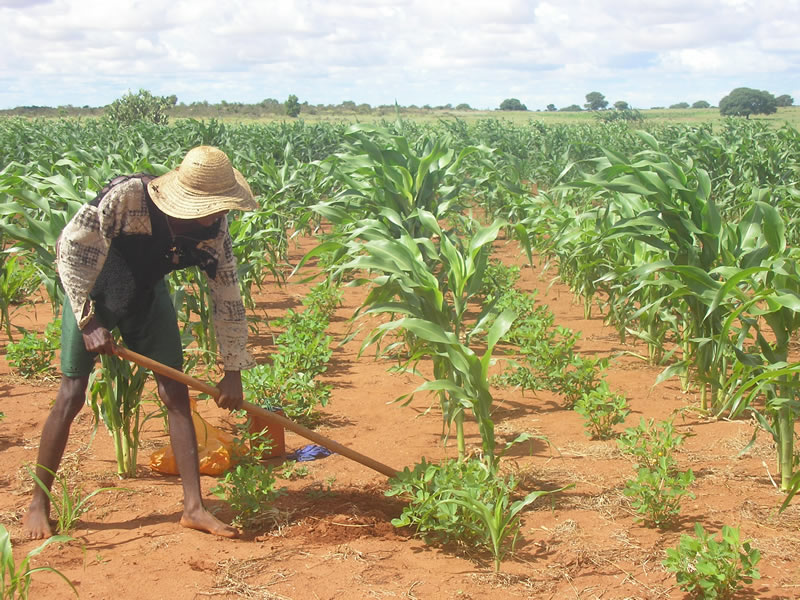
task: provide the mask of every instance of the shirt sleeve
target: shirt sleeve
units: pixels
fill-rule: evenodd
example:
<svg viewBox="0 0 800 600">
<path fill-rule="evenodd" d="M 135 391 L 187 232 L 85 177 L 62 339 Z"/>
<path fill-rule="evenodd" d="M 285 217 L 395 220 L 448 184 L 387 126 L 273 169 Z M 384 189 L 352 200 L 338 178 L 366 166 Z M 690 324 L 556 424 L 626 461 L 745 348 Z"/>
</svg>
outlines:
<svg viewBox="0 0 800 600">
<path fill-rule="evenodd" d="M 211 242 L 214 247 L 209 249 L 218 257 L 216 272 L 213 278 L 208 275 L 209 289 L 213 306 L 212 313 L 220 354 L 226 370 L 240 371 L 255 366 L 255 361 L 246 348 L 248 333 L 246 314 L 239 287 L 236 259 L 232 249 L 232 243 L 225 218 L 224 218 L 219 233 Z"/>
<path fill-rule="evenodd" d="M 94 312 L 88 296 L 106 260 L 112 240 L 122 233 L 151 233 L 149 214 L 144 196 L 144 188 L 141 179 L 130 179 L 113 187 L 102 197 L 97 206 L 84 204 L 65 227 L 57 243 L 56 264 L 61 282 L 80 328 L 84 327 Z"/>
</svg>

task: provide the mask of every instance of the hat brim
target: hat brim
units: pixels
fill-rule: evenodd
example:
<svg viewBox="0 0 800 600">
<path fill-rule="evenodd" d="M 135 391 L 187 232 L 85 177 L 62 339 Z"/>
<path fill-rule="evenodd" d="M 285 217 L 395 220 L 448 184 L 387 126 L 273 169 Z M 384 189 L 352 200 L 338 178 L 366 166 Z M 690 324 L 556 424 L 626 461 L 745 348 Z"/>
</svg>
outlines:
<svg viewBox="0 0 800 600">
<path fill-rule="evenodd" d="M 180 219 L 192 219 L 205 217 L 219 212 L 232 210 L 251 211 L 259 208 L 250 188 L 243 176 L 238 170 L 234 169 L 235 185 L 228 190 L 213 195 L 199 193 L 183 186 L 178 179 L 178 168 L 173 170 L 151 181 L 148 185 L 148 192 L 156 206 L 163 212 L 172 217 Z"/>
</svg>

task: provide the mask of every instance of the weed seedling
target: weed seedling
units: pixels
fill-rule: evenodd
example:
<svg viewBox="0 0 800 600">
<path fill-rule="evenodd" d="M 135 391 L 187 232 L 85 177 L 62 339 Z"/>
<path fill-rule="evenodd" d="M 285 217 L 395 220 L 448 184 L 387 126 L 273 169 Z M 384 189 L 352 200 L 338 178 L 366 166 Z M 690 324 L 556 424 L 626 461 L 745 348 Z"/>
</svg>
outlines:
<svg viewBox="0 0 800 600">
<path fill-rule="evenodd" d="M 681 535 L 678 547 L 666 549 L 667 558 L 663 562 L 664 567 L 675 574 L 679 587 L 696 598 L 726 600 L 732 598 L 742 583 L 749 584 L 761 576 L 756 566 L 760 560 L 760 551 L 752 547 L 749 541 L 741 542 L 739 529 L 727 526 L 722 526 L 721 539 L 717 540 L 704 530 L 701 524 L 695 523 L 695 536 Z"/>
<path fill-rule="evenodd" d="M 272 468 L 252 463 L 239 464 L 226 472 L 222 480 L 210 490 L 214 495 L 223 500 L 229 505 L 234 513 L 232 524 L 238 527 L 248 528 L 257 526 L 262 524 L 268 516 L 267 508 L 277 498 L 284 493 L 284 489 L 275 489 L 275 478 Z"/>
<path fill-rule="evenodd" d="M 248 433 L 246 425 L 240 428 L 234 451 L 238 462 L 232 469 L 228 470 L 218 484 L 209 491 L 227 503 L 234 513 L 232 524 L 238 527 L 248 528 L 258 526 L 270 519 L 269 506 L 277 498 L 285 492 L 285 488 L 275 489 L 276 480 L 272 467 L 264 467 L 258 459 L 271 448 L 270 440 L 261 433 Z"/>
<path fill-rule="evenodd" d="M 694 475 L 691 469 L 681 472 L 675 472 L 668 458 L 663 456 L 655 469 L 642 468 L 638 470 L 636 479 L 627 481 L 623 494 L 632 498 L 633 508 L 640 514 L 645 522 L 662 529 L 672 526 L 680 513 L 680 504 L 684 495 L 694 499 L 695 495 L 688 489 L 694 481 Z"/>
<path fill-rule="evenodd" d="M 577 413 L 584 417 L 587 433 L 594 439 L 608 439 L 614 436 L 614 426 L 623 423 L 629 412 L 627 400 L 623 395 L 612 393 L 609 389 L 607 382 L 601 381 L 596 388 L 582 393 L 581 397 L 576 403 L 574 409 Z"/>
<path fill-rule="evenodd" d="M 662 457 L 667 457 L 672 463 L 672 452 L 684 442 L 684 435 L 676 434 L 671 420 L 656 424 L 652 418 L 648 422 L 641 418 L 638 426 L 627 428 L 618 440 L 619 449 L 623 454 L 633 457 L 638 468 L 656 469 Z"/>
<path fill-rule="evenodd" d="M 80 489 L 70 487 L 64 474 L 57 475 L 45 467 L 38 465 L 43 469 L 54 476 L 53 486 L 57 491 L 49 490 L 41 480 L 32 470 L 28 469 L 35 482 L 46 494 L 57 517 L 56 530 L 59 534 L 66 534 L 71 531 L 78 519 L 90 509 L 89 501 L 95 496 L 102 492 L 124 490 L 113 486 L 100 488 L 84 496 Z"/>
<path fill-rule="evenodd" d="M 298 466 L 297 461 L 289 460 L 282 464 L 278 473 L 279 477 L 286 480 L 293 480 L 303 478 L 308 476 L 308 467 L 304 465 L 302 466 Z"/>
<path fill-rule="evenodd" d="M 330 497 L 334 495 L 332 487 L 336 480 L 335 476 L 326 477 L 324 484 L 318 482 L 312 485 L 306 492 L 308 497 L 315 500 L 326 497 Z"/>
<path fill-rule="evenodd" d="M 39 546 L 27 554 L 18 565 L 14 561 L 12 545 L 10 539 L 10 535 L 4 525 L 0 524 L 0 597 L 4 600 L 27 600 L 32 577 L 34 573 L 46 571 L 54 573 L 63 579 L 70 586 L 77 598 L 78 594 L 76 588 L 66 576 L 52 566 L 43 566 L 33 568 L 29 567 L 31 559 L 40 553 L 50 544 L 56 542 L 69 542 L 72 538 L 62 535 L 52 536 Z"/>
<path fill-rule="evenodd" d="M 12 342 L 7 345 L 7 357 L 9 364 L 15 367 L 20 375 L 24 378 L 45 378 L 51 375 L 53 368 L 52 364 L 56 351 L 60 345 L 60 338 L 61 320 L 57 319 L 47 325 L 43 336 L 30 332 L 25 333 L 20 342 Z"/>
<path fill-rule="evenodd" d="M 513 552 L 520 529 L 519 513 L 542 495 L 553 493 L 562 490 L 534 491 L 515 501 L 511 501 L 518 482 L 513 476 L 506 478 L 499 476 L 493 468 L 481 460 L 451 461 L 440 464 L 430 464 L 424 460 L 411 471 L 407 468 L 391 481 L 392 488 L 385 495 L 402 495 L 410 500 L 398 519 L 391 520 L 396 527 L 414 526 L 427 542 L 448 543 L 453 542 L 488 549 L 493 556 L 495 571 L 499 571 L 501 561 L 509 552 Z"/>
</svg>

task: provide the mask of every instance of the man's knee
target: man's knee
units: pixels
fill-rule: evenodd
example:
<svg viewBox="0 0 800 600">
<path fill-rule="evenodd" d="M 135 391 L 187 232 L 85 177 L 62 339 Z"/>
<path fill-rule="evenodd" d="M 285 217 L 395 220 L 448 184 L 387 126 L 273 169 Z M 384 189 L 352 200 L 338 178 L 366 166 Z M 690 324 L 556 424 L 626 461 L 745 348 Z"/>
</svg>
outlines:
<svg viewBox="0 0 800 600">
<path fill-rule="evenodd" d="M 156 376 L 158 388 L 159 396 L 168 409 L 173 409 L 175 408 L 188 410 L 189 404 L 189 398 L 188 387 L 184 384 L 169 378 L 161 376 Z"/>
<path fill-rule="evenodd" d="M 70 421 L 78 414 L 85 402 L 85 397 L 89 376 L 73 377 L 62 375 L 61 381 L 53 411 L 59 413 L 61 417 Z"/>
</svg>

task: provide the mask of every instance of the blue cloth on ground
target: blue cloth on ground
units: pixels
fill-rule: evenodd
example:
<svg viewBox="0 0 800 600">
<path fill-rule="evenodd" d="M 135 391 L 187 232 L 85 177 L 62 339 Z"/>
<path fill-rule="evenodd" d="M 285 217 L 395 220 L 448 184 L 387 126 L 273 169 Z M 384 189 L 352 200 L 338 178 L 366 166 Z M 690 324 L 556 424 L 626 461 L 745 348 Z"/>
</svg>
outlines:
<svg viewBox="0 0 800 600">
<path fill-rule="evenodd" d="M 286 456 L 287 459 L 299 462 L 303 462 L 315 460 L 326 457 L 332 454 L 330 450 L 321 446 L 313 444 L 309 444 L 298 449 Z"/>
</svg>

